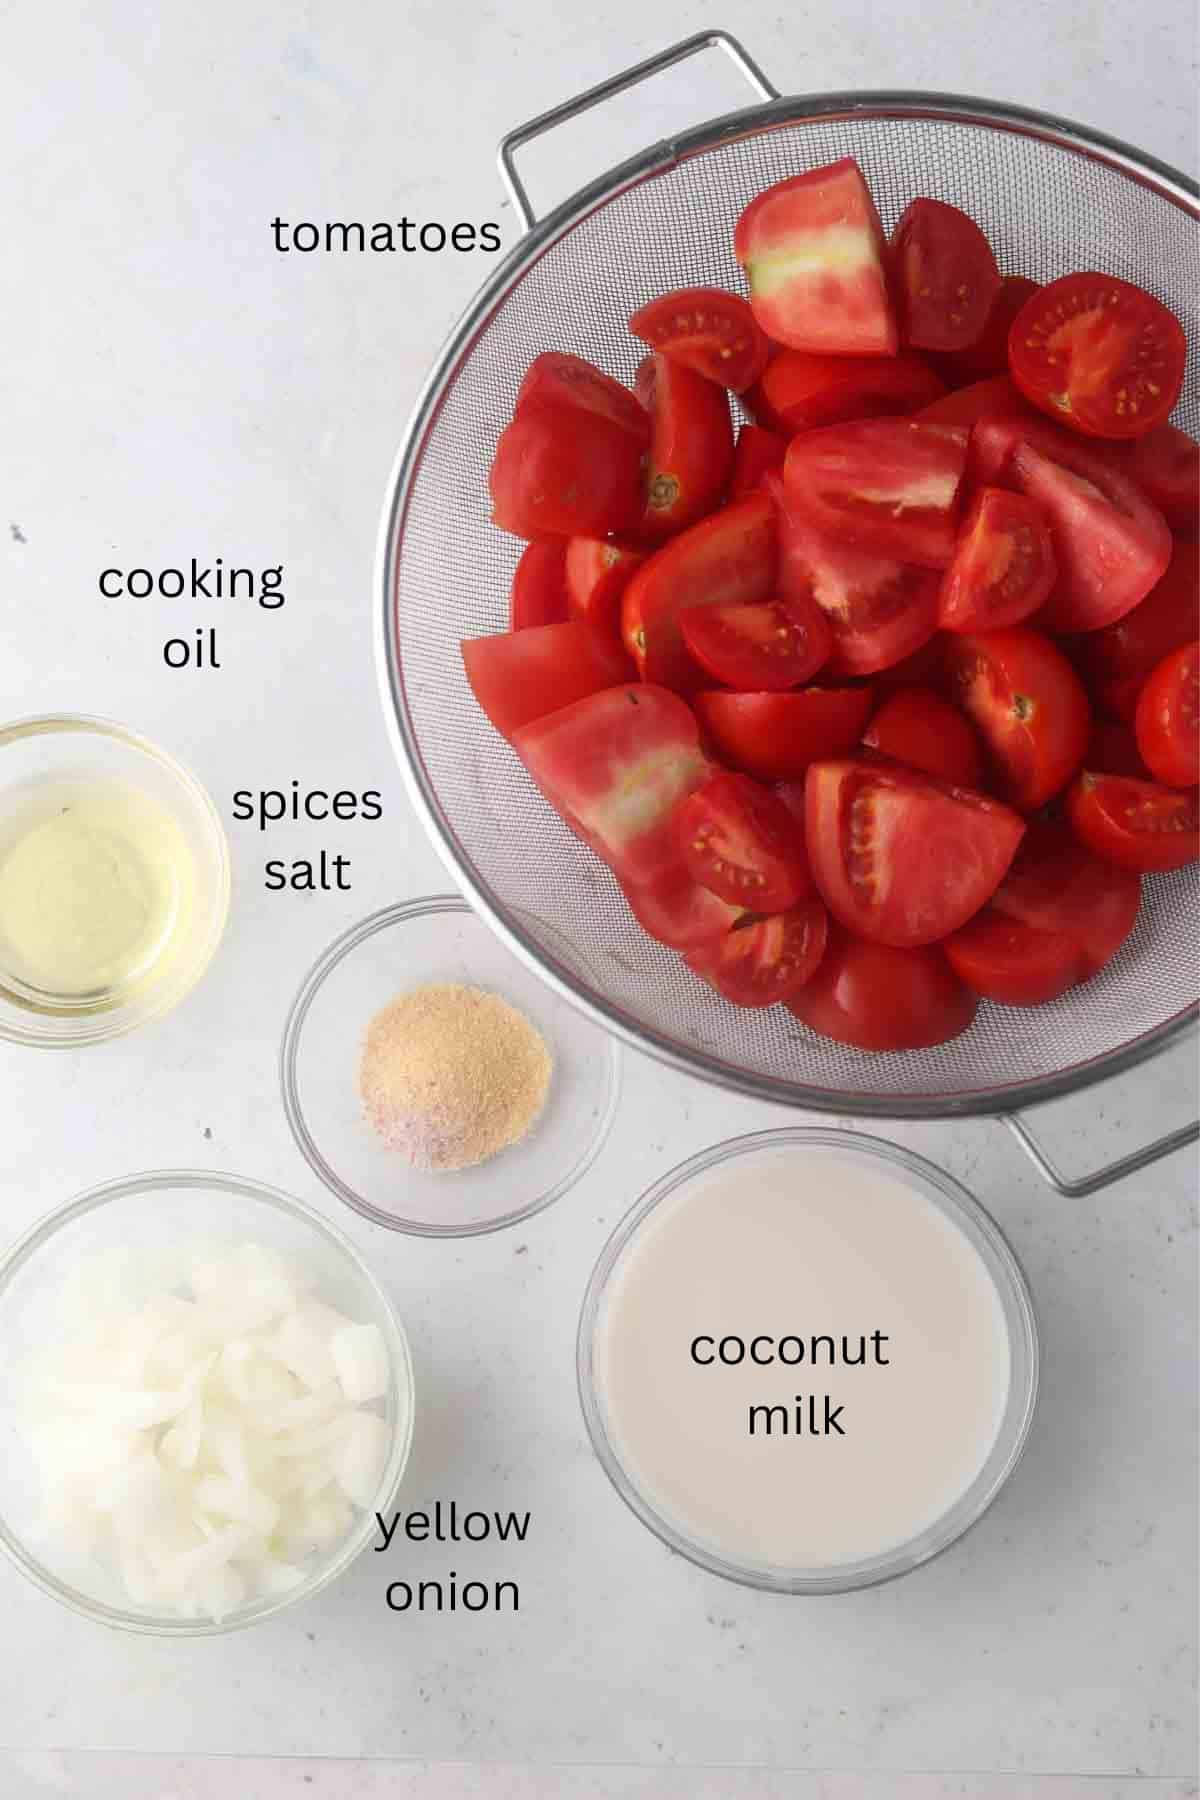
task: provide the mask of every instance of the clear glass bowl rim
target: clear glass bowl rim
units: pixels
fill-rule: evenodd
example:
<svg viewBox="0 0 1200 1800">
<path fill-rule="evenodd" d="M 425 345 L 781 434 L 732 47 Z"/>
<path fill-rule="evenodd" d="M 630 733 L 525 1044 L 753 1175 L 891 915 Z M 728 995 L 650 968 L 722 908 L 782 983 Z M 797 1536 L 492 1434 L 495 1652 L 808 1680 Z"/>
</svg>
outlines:
<svg viewBox="0 0 1200 1800">
<path fill-rule="evenodd" d="M 269 1185 L 221 1171 L 167 1169 L 123 1177 L 84 1192 L 43 1216 L 0 1257 L 0 1310 L 11 1283 L 62 1228 L 114 1201 L 167 1188 L 214 1189 L 270 1206 L 316 1230 L 352 1267 L 356 1276 L 374 1296 L 390 1330 L 389 1359 L 394 1379 L 405 1382 L 409 1402 L 379 1480 L 378 1509 L 385 1510 L 400 1484 L 412 1445 L 416 1399 L 411 1353 L 405 1328 L 391 1299 L 351 1241 L 316 1209 Z M 0 1549 L 37 1587 L 71 1609 L 99 1623 L 145 1635 L 179 1638 L 217 1636 L 261 1622 L 322 1591 L 347 1568 L 366 1546 L 375 1530 L 375 1508 L 364 1509 L 339 1549 L 317 1576 L 285 1593 L 218 1621 L 151 1616 L 101 1604 L 55 1576 L 32 1555 L 0 1514 Z"/>
<path fill-rule="evenodd" d="M 1024 1451 L 1035 1410 L 1039 1381 L 1039 1337 L 1029 1284 L 1020 1263 L 997 1222 L 956 1178 L 907 1148 L 868 1134 L 821 1128 L 784 1127 L 738 1136 L 699 1152 L 660 1177 L 632 1206 L 613 1230 L 591 1274 L 580 1312 L 576 1359 L 577 1386 L 586 1429 L 601 1466 L 622 1500 L 665 1546 L 704 1569 L 745 1586 L 783 1594 L 835 1594 L 881 1585 L 920 1567 L 947 1550 L 984 1516 L 1010 1477 Z M 921 1192 L 961 1229 L 983 1260 L 998 1289 L 1011 1340 L 1014 1384 L 997 1437 L 978 1476 L 944 1515 L 912 1540 L 870 1557 L 821 1569 L 781 1569 L 730 1560 L 687 1537 L 644 1496 L 620 1460 L 607 1431 L 594 1370 L 595 1333 L 611 1277 L 633 1237 L 649 1215 L 695 1177 L 727 1161 L 788 1145 L 844 1151 L 900 1166 Z M 992 1466 L 1002 1443 L 1002 1458 Z"/>
</svg>

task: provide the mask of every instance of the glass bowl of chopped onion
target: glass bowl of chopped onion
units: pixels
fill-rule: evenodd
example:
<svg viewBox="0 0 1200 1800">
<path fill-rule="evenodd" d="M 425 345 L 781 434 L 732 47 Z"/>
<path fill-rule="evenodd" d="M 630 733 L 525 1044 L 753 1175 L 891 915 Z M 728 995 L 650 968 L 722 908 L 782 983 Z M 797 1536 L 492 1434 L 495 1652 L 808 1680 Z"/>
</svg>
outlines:
<svg viewBox="0 0 1200 1800">
<path fill-rule="evenodd" d="M 413 1432 L 413 1373 L 406 1333 L 392 1303 L 345 1236 L 309 1207 L 272 1188 L 225 1174 L 173 1170 L 131 1177 L 88 1192 L 45 1217 L 0 1260 L 0 1546 L 42 1590 L 102 1624 L 164 1636 L 205 1636 L 257 1623 L 320 1591 L 343 1572 L 375 1534 L 375 1513 L 389 1507 L 406 1465 Z"/>
</svg>

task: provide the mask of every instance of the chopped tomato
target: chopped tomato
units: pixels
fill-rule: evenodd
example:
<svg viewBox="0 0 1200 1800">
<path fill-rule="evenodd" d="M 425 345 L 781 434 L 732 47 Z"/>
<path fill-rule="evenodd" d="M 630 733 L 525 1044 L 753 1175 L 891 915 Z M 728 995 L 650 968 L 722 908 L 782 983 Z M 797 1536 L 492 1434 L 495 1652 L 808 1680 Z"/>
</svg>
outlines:
<svg viewBox="0 0 1200 1800">
<path fill-rule="evenodd" d="M 1142 756 L 1154 778 L 1166 786 L 1184 788 L 1200 782 L 1200 645 L 1194 642 L 1170 653 L 1149 676 L 1138 700 L 1135 722 L 1137 742 Z"/>
<path fill-rule="evenodd" d="M 1001 278 L 990 243 L 971 216 L 947 203 L 924 197 L 913 200 L 900 217 L 891 240 L 890 263 L 903 343 L 932 351 L 961 351 L 981 337 L 1001 287 Z"/>
<path fill-rule="evenodd" d="M 872 1051 L 897 1051 L 930 1047 L 947 1041 L 969 1028 L 977 1009 L 977 998 L 961 982 L 938 947 L 900 949 L 856 938 L 831 926 L 827 950 L 814 975 L 787 1004 L 789 1010 L 809 1028 L 845 1044 Z"/>
<path fill-rule="evenodd" d="M 871 720 L 861 739 L 863 745 L 895 760 L 957 786 L 977 789 L 982 784 L 984 763 L 979 741 L 971 725 L 956 708 L 927 687 L 901 688 L 887 698 Z"/>
<path fill-rule="evenodd" d="M 462 642 L 461 651 L 467 678 L 477 701 L 499 733 L 511 739 L 518 728 L 594 693 L 628 680 L 630 666 L 620 646 L 585 623 L 568 622 L 539 626 Z"/>
<path fill-rule="evenodd" d="M 785 912 L 812 890 L 803 837 L 787 807 L 768 789 L 744 775 L 718 771 L 681 801 L 674 816 L 678 847 L 689 876 L 725 900 L 757 913 Z"/>
<path fill-rule="evenodd" d="M 991 897 L 1010 865 L 1026 825 L 1008 806 L 897 765 L 857 760 L 814 762 L 806 777 L 807 842 L 813 878 L 831 912 L 844 926 L 869 939 L 905 949 L 930 943 L 957 929 Z"/>
<path fill-rule="evenodd" d="M 971 344 L 937 359 L 938 371 L 954 382 L 980 382 L 989 378 L 1008 375 L 1008 340 L 1012 321 L 1030 296 L 1038 291 L 1038 284 L 1022 276 L 1003 277 L 981 333 Z"/>
<path fill-rule="evenodd" d="M 1102 695 L 1106 683 L 1123 678 L 1135 679 L 1134 702 L 1142 680 L 1163 657 L 1192 639 L 1196 631 L 1197 608 L 1200 604 L 1200 545 L 1176 542 L 1165 574 L 1138 605 L 1112 624 L 1073 640 L 1071 648 L 1097 693 Z"/>
<path fill-rule="evenodd" d="M 1055 586 L 1038 623 L 1057 633 L 1097 630 L 1131 611 L 1161 577 L 1171 556 L 1171 534 L 1161 514 L 1108 456 L 1049 426 L 1006 419 L 984 419 L 974 429 L 971 442 L 972 472 L 981 480 L 1016 489 L 1035 501 L 1047 515 L 1058 572 Z"/>
<path fill-rule="evenodd" d="M 952 631 L 986 631 L 1018 624 L 1038 610 L 1048 598 L 1055 582 L 1056 566 L 1048 521 L 1036 502 L 1023 495 L 988 486 L 978 490 L 964 518 L 953 559 L 943 578 L 939 606 L 939 624 Z"/>
<path fill-rule="evenodd" d="M 779 589 L 789 606 L 817 605 L 833 633 L 829 669 L 841 675 L 864 675 L 888 668 L 921 649 L 937 629 L 939 578 L 935 572 L 844 544 L 835 534 L 814 527 L 788 500 L 780 505 Z M 782 491 L 768 481 L 768 491 L 783 500 Z"/>
<path fill-rule="evenodd" d="M 895 355 L 899 337 L 888 298 L 883 230 L 871 195 L 856 161 L 847 158 L 777 183 L 750 202 L 739 219 L 734 238 L 734 253 L 746 271 L 755 318 L 774 341 L 796 349 L 852 355 Z"/>
<path fill-rule="evenodd" d="M 1187 347 L 1183 330 L 1175 316 L 1156 298 L 1135 285 L 1108 274 L 1089 272 L 1066 276 L 1043 287 L 1026 301 L 1010 327 L 1009 357 L 1012 376 L 1025 396 L 1044 412 L 1086 436 L 1120 439 L 1141 436 L 1167 420 L 1182 387 Z"/>
<path fill-rule="evenodd" d="M 546 352 L 533 359 L 519 388 L 514 414 L 545 404 L 556 406 L 564 404 L 592 412 L 623 428 L 643 447 L 650 441 L 650 418 L 637 399 L 627 388 L 584 359 L 568 353 Z"/>
<path fill-rule="evenodd" d="M 585 620 L 619 638 L 622 595 L 633 572 L 645 558 L 645 551 L 611 539 L 577 536 L 570 539 L 565 548 L 565 582 L 566 602 L 571 617 Z"/>
<path fill-rule="evenodd" d="M 757 490 L 762 484 L 764 477 L 782 469 L 787 447 L 786 441 L 773 432 L 754 424 L 747 423 L 742 426 L 737 437 L 729 486 L 730 500 L 741 498 Z"/>
<path fill-rule="evenodd" d="M 567 596 L 565 578 L 566 546 L 561 538 L 531 541 L 522 553 L 513 578 L 510 602 L 511 629 L 515 631 L 534 626 L 565 622 L 567 617 Z"/>
<path fill-rule="evenodd" d="M 742 909 L 723 900 L 679 870 L 675 869 L 647 887 L 621 883 L 623 893 L 638 922 L 647 933 L 661 943 L 676 950 L 687 950 L 721 937 L 742 917 Z"/>
<path fill-rule="evenodd" d="M 712 287 L 695 287 L 672 292 L 648 303 L 633 314 L 628 323 L 631 334 L 712 382 L 740 393 L 756 381 L 767 361 L 771 348 L 748 303 L 740 296 Z"/>
<path fill-rule="evenodd" d="M 672 816 L 679 800 L 706 779 L 710 766 L 700 747 L 696 721 L 684 702 L 664 689 L 635 683 L 608 689 L 537 719 L 514 733 L 513 746 L 543 794 L 623 881 L 643 888 L 680 869 Z"/>
<path fill-rule="evenodd" d="M 809 687 L 794 692 L 749 694 L 701 692 L 694 696 L 695 711 L 716 752 L 729 764 L 764 781 L 788 781 L 801 777 L 816 758 L 839 755 L 855 747 L 873 706 L 869 687 L 833 689 Z"/>
<path fill-rule="evenodd" d="M 957 517 L 957 499 L 966 464 L 967 434 L 962 428 L 885 418 L 831 426 L 794 438 L 785 461 L 784 482 L 789 507 L 843 547 L 933 568 L 945 568 L 953 555 Z"/>
<path fill-rule="evenodd" d="M 637 390 L 654 422 L 644 473 L 644 502 L 640 524 L 641 535 L 649 541 L 660 541 L 701 520 L 717 503 L 725 488 L 734 456 L 732 424 L 725 391 L 686 366 L 658 353 L 645 359 L 637 372 Z"/>
<path fill-rule="evenodd" d="M 1083 766 L 1094 772 L 1131 776 L 1144 780 L 1152 779 L 1139 750 L 1132 726 L 1117 720 L 1094 718 Z"/>
<path fill-rule="evenodd" d="M 686 647 L 696 662 L 717 681 L 743 691 L 779 691 L 795 687 L 810 679 L 830 657 L 833 638 L 824 614 L 812 600 L 799 597 L 790 601 L 688 608 L 679 617 Z"/>
<path fill-rule="evenodd" d="M 1196 790 L 1180 791 L 1153 782 L 1083 771 L 1066 797 L 1068 814 L 1076 836 L 1098 856 L 1117 865 L 1140 872 L 1175 870 L 1200 856 L 1200 812 Z"/>
<path fill-rule="evenodd" d="M 961 704 L 980 732 L 989 752 L 999 793 L 1021 811 L 1034 811 L 1064 787 L 1081 765 L 1089 739 L 1090 713 L 1086 692 L 1066 657 L 1044 636 L 1025 627 L 976 635 L 954 634 L 946 641 L 945 658 Z"/>
<path fill-rule="evenodd" d="M 828 914 L 819 899 L 810 895 L 789 911 L 743 923 L 716 940 L 690 952 L 685 959 L 691 968 L 726 998 L 741 1007 L 758 1008 L 788 1001 L 802 989 L 819 965 L 825 950 L 828 930 Z"/>
<path fill-rule="evenodd" d="M 1040 421 L 1040 416 L 1024 399 L 1007 375 L 999 375 L 955 390 L 921 409 L 916 418 L 921 422 L 960 426 L 970 428 L 983 418 L 1016 416 Z"/>
<path fill-rule="evenodd" d="M 1159 508 L 1175 531 L 1194 536 L 1200 528 L 1200 444 L 1186 433 L 1169 424 L 1164 424 L 1110 453 L 1123 455 L 1123 467 L 1148 499 Z"/>
<path fill-rule="evenodd" d="M 599 411 L 583 406 L 538 401 L 523 408 L 500 436 L 489 476 L 494 521 L 500 528 L 526 538 L 583 533 L 600 535 L 632 529 L 640 520 L 643 507 L 641 483 L 642 450 L 635 435 Z"/>
<path fill-rule="evenodd" d="M 860 419 L 911 413 L 930 404 L 946 391 L 941 380 L 918 355 L 904 354 L 888 357 L 837 356 L 784 349 L 772 359 L 745 401 L 757 419 L 788 439 L 800 431 Z"/>
<path fill-rule="evenodd" d="M 776 588 L 776 531 L 773 505 L 766 494 L 754 494 L 717 512 L 651 555 L 633 574 L 622 599 L 622 630 L 624 641 L 644 680 L 686 692 L 701 684 L 704 678 L 685 648 L 680 625 L 682 610 L 695 606 L 748 604 L 769 599 Z"/>
</svg>

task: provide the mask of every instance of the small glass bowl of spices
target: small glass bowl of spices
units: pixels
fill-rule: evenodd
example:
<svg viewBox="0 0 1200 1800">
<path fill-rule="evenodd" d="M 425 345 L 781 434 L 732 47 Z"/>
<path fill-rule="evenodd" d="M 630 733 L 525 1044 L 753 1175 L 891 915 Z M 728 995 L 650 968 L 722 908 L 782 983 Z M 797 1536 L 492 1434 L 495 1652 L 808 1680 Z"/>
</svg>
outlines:
<svg viewBox="0 0 1200 1800">
<path fill-rule="evenodd" d="M 524 966 L 458 896 L 444 895 L 396 905 L 365 919 L 328 948 L 306 978 L 288 1017 L 280 1055 L 284 1107 L 298 1146 L 322 1181 L 352 1207 L 379 1224 L 420 1235 L 457 1236 L 487 1232 L 522 1220 L 562 1196 L 590 1166 L 608 1133 L 617 1105 L 620 1054 L 617 1042 L 578 1013 Z"/>
</svg>

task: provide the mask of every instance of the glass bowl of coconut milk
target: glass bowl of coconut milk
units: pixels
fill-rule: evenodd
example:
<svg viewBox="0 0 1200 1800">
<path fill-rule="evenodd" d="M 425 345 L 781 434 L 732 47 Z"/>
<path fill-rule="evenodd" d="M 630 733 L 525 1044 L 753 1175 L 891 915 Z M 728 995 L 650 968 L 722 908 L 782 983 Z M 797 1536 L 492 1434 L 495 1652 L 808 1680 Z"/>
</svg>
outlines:
<svg viewBox="0 0 1200 1800">
<path fill-rule="evenodd" d="M 1038 1385 L 1038 1337 L 1031 1296 L 1017 1259 L 989 1213 L 947 1173 L 896 1145 L 864 1135 L 797 1127 L 742 1137 L 701 1153 L 665 1176 L 628 1212 L 601 1255 L 585 1296 L 578 1336 L 578 1380 L 585 1422 L 600 1461 L 622 1500 L 668 1547 L 710 1571 L 753 1587 L 796 1594 L 836 1593 L 888 1581 L 938 1556 L 983 1516 L 1013 1471 L 1029 1434 Z"/>
</svg>

